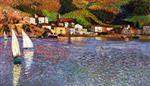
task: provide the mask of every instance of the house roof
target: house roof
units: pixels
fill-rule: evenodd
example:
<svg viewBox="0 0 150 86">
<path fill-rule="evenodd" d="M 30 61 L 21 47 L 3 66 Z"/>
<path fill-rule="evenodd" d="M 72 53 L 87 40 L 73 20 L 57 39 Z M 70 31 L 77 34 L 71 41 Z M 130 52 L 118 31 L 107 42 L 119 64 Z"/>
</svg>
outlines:
<svg viewBox="0 0 150 86">
<path fill-rule="evenodd" d="M 93 25 L 91 26 L 98 27 L 111 27 L 113 26 L 107 25 Z"/>
<path fill-rule="evenodd" d="M 69 18 L 59 18 L 58 21 L 61 22 L 75 22 L 75 19 Z"/>
</svg>

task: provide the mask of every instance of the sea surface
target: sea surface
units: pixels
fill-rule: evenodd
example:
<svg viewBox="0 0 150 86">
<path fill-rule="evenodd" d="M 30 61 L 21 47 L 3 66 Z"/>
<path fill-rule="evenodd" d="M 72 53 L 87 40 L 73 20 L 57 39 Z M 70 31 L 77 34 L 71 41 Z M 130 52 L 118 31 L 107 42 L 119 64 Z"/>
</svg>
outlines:
<svg viewBox="0 0 150 86">
<path fill-rule="evenodd" d="M 150 42 L 143 42 L 139 40 L 126 41 L 116 40 L 107 40 L 99 37 L 93 38 L 73 37 L 70 45 L 69 43 L 68 45 L 67 38 L 63 38 L 55 39 L 39 39 L 33 38 L 32 40 L 34 44 L 34 50 L 27 50 L 23 49 L 22 39 L 19 38 L 20 47 L 21 51 L 21 56 L 20 56 L 22 64 L 18 65 L 13 64 L 14 60 L 12 56 L 11 45 L 11 37 L 8 41 L 4 41 L 3 38 L 0 38 L 0 86 L 150 86 Z"/>
</svg>

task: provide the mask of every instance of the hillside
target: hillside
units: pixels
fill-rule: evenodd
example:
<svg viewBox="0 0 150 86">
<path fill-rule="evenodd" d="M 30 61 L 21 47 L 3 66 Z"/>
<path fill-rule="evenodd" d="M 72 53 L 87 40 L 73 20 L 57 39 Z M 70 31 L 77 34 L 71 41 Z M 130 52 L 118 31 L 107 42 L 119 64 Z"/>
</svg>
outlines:
<svg viewBox="0 0 150 86">
<path fill-rule="evenodd" d="M 124 4 L 128 3 L 130 0 L 73 0 L 73 3 L 79 8 L 84 8 L 85 7 L 92 10 L 105 10 L 109 12 L 115 13 L 116 14 L 120 12 L 120 7 Z"/>
<path fill-rule="evenodd" d="M 19 10 L 15 9 L 8 5 L 4 5 L 0 4 L 0 19 L 2 19 L 2 13 L 4 9 L 7 10 L 8 14 L 9 19 L 10 18 L 14 17 L 19 19 L 24 16 L 29 16 L 31 15 L 25 12 L 23 12 Z"/>
<path fill-rule="evenodd" d="M 35 13 L 39 15 L 40 16 L 44 16 L 42 15 L 48 16 L 50 21 L 51 21 L 55 20 L 58 13 L 60 13 L 62 17 L 67 18 L 72 18 L 76 19 L 77 22 L 85 26 L 89 26 L 92 24 L 98 24 L 102 25 L 107 24 L 116 24 L 112 22 L 114 22 L 119 20 L 123 21 L 122 20 L 134 22 L 139 22 L 141 26 L 142 25 L 149 23 L 150 23 L 147 19 L 145 20 L 142 19 L 148 18 L 146 17 L 150 15 L 150 1 L 148 0 L 141 0 L 139 4 L 139 1 L 137 0 L 4 0 L 0 0 L 0 11 L 2 12 L 3 7 L 4 8 L 8 8 L 12 10 L 12 11 L 9 12 L 10 17 L 16 9 L 21 15 L 19 16 L 30 15 L 34 15 Z M 1 16 L 2 13 L 1 12 L 0 15 Z M 136 18 L 139 17 L 139 19 Z M 144 24 L 143 22 L 144 20 Z"/>
<path fill-rule="evenodd" d="M 91 22 L 89 21 L 93 21 L 98 24 L 103 25 L 103 24 L 99 19 L 98 21 L 97 17 L 87 10 L 86 10 L 82 9 L 84 10 L 79 10 L 73 11 L 69 13 L 64 14 L 63 17 L 66 18 L 72 18 L 76 19 L 77 22 L 85 26 L 87 26 L 91 25 Z"/>
<path fill-rule="evenodd" d="M 137 22 L 141 22 L 139 24 L 139 26 L 141 29 L 144 24 L 148 25 L 150 22 L 150 15 L 146 15 L 148 16 L 135 16 L 128 18 L 125 19 L 125 21 L 129 21 L 134 23 L 136 25 Z"/>
</svg>

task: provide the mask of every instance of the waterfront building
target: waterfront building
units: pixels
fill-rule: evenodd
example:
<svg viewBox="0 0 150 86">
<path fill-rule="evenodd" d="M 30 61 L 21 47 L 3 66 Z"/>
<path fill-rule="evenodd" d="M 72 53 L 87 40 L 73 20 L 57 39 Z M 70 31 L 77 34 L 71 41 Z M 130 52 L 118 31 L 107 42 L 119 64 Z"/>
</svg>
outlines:
<svg viewBox="0 0 150 86">
<path fill-rule="evenodd" d="M 143 34 L 148 35 L 150 35 L 150 24 L 143 26 Z"/>
<path fill-rule="evenodd" d="M 67 33 L 67 28 L 63 27 L 54 27 L 53 31 L 52 31 L 54 35 L 66 35 Z"/>
</svg>

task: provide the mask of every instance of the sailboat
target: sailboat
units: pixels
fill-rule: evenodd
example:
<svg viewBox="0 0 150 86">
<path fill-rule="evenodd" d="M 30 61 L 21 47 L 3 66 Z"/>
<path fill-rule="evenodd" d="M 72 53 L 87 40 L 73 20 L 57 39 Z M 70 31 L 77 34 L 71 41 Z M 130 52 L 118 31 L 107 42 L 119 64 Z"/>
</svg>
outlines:
<svg viewBox="0 0 150 86">
<path fill-rule="evenodd" d="M 17 58 L 18 57 L 21 55 L 20 50 L 19 43 L 16 35 L 14 30 L 12 28 L 12 45 L 11 43 L 12 47 L 12 51 L 13 57 Z"/>
<path fill-rule="evenodd" d="M 4 41 L 7 40 L 8 40 L 8 38 L 4 30 Z"/>
<path fill-rule="evenodd" d="M 22 30 L 23 42 L 23 48 L 26 49 L 33 49 L 34 47 L 32 41 L 29 37 L 24 31 L 22 28 Z"/>
</svg>

